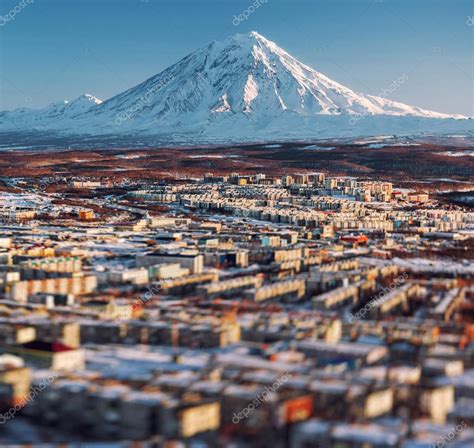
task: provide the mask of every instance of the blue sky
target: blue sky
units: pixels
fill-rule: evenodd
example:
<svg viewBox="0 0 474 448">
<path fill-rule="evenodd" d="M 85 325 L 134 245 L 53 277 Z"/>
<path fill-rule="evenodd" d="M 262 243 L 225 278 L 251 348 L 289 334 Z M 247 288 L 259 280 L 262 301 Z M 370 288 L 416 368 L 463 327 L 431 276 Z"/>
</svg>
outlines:
<svg viewBox="0 0 474 448">
<path fill-rule="evenodd" d="M 106 99 L 150 77 L 206 43 L 235 34 L 255 30 L 274 41 L 303 62 L 341 83 L 357 91 L 377 95 L 403 74 L 407 74 L 408 80 L 391 94 L 390 99 L 442 112 L 473 115 L 473 71 L 474 9 L 472 0 L 268 0 L 237 26 L 233 24 L 234 15 L 240 15 L 256 0 L 0 0 L 0 52 L 0 110 L 26 106 L 41 107 L 58 100 L 75 98 L 83 93 L 90 93 L 102 99 Z M 8 23 L 1 19 L 23 1 L 25 6 Z"/>
</svg>

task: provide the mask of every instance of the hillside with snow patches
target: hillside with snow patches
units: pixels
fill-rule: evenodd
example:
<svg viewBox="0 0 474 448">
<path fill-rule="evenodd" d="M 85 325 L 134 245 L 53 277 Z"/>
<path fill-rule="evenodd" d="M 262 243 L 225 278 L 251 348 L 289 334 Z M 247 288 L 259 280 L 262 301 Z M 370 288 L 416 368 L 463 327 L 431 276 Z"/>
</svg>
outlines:
<svg viewBox="0 0 474 448">
<path fill-rule="evenodd" d="M 38 110 L 24 108 L 0 113 L 0 132 L 15 132 L 32 131 L 54 133 L 61 135 L 111 135 L 162 136 L 168 140 L 202 143 L 218 141 L 245 141 L 362 136 L 366 135 L 432 133 L 465 133 L 471 137 L 474 133 L 473 120 L 459 115 L 450 115 L 422 109 L 375 96 L 358 93 L 332 80 L 323 74 L 300 62 L 274 43 L 254 31 L 248 34 L 237 34 L 223 41 L 212 43 L 192 53 L 155 76 L 105 101 L 86 94 L 72 101 L 57 102 Z"/>
</svg>

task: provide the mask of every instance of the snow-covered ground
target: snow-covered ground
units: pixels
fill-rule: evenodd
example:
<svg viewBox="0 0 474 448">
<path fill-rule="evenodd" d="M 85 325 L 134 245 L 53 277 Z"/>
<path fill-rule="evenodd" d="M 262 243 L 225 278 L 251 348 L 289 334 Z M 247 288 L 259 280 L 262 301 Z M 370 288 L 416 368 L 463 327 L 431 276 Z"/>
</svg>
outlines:
<svg viewBox="0 0 474 448">
<path fill-rule="evenodd" d="M 468 150 L 464 151 L 446 151 L 441 154 L 452 157 L 463 157 L 474 156 L 474 151 L 472 150 Z"/>
</svg>

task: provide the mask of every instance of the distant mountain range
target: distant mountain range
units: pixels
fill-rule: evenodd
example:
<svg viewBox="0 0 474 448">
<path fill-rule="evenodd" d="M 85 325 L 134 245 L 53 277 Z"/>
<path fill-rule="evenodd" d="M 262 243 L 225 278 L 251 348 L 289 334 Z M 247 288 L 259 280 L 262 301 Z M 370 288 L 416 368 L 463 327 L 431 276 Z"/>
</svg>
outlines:
<svg viewBox="0 0 474 448">
<path fill-rule="evenodd" d="M 380 97 L 358 93 L 338 83 L 299 61 L 277 45 L 256 32 L 231 36 L 223 41 L 216 41 L 190 54 L 175 64 L 138 85 L 105 101 L 86 94 L 70 102 L 57 102 L 39 110 L 24 108 L 0 113 L 0 133 L 40 132 L 68 136 L 134 135 L 138 139 L 143 136 L 195 143 L 226 141 L 251 141 L 362 136 L 392 134 L 413 134 L 464 133 L 470 136 L 474 135 L 474 120 L 460 115 L 448 115 L 411 106 Z"/>
</svg>

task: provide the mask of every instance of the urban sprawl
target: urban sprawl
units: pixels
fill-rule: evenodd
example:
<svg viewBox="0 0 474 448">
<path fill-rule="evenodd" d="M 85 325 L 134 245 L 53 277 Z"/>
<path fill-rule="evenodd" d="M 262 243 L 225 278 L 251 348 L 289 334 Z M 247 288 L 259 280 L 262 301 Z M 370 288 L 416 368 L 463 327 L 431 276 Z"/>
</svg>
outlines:
<svg viewBox="0 0 474 448">
<path fill-rule="evenodd" d="M 460 206 L 444 204 L 425 192 L 399 188 L 391 182 L 327 176 L 323 173 L 280 176 L 231 174 L 224 176 L 209 173 L 201 178 L 145 180 L 76 177 L 0 178 L 0 445 L 28 443 L 32 446 L 98 442 L 105 446 L 182 447 L 317 447 L 360 448 L 474 446 L 474 280 L 473 247 L 474 213 Z"/>
</svg>

